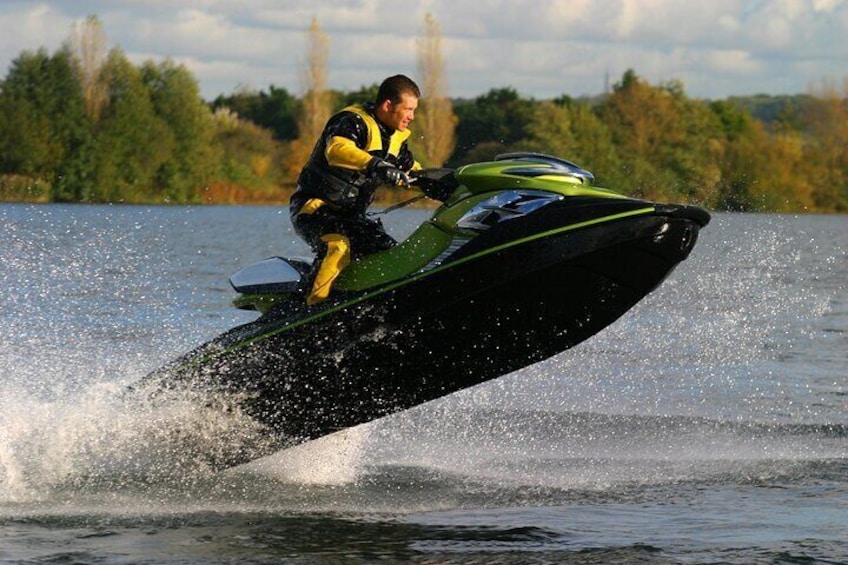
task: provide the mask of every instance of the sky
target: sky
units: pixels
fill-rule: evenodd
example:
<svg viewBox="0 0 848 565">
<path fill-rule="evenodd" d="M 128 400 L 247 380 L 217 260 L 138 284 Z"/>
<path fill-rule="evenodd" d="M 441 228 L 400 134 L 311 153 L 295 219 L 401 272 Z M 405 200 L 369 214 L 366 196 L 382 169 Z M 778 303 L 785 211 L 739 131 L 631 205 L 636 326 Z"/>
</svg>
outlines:
<svg viewBox="0 0 848 565">
<path fill-rule="evenodd" d="M 842 92 L 848 76 L 848 0 L 193 0 L 0 0 L 0 78 L 7 76 L 9 64 L 25 50 L 47 49 L 51 54 L 63 44 L 73 24 L 94 13 L 101 19 L 110 47 L 120 47 L 133 63 L 170 59 L 187 67 L 197 79 L 204 99 L 243 90 L 266 90 L 272 85 L 302 94 L 308 28 L 314 17 L 329 38 L 328 87 L 348 91 L 380 82 L 384 77 L 401 72 L 417 79 L 417 45 L 424 32 L 425 14 L 430 13 L 440 25 L 449 97 L 472 98 L 495 88 L 512 87 L 523 96 L 537 99 L 600 94 L 619 81 L 628 68 L 653 85 L 677 79 L 690 97 L 712 99 L 758 94 L 800 94 L 831 86 Z"/>
</svg>

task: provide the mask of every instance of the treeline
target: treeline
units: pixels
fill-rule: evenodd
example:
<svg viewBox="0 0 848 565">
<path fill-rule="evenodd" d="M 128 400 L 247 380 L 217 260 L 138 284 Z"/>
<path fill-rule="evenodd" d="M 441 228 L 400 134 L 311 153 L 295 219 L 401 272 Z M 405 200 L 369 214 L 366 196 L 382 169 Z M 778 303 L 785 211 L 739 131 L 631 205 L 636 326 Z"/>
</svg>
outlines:
<svg viewBox="0 0 848 565">
<path fill-rule="evenodd" d="M 629 69 L 607 95 L 577 100 L 565 96 L 551 101 L 524 100 L 512 89 L 497 89 L 475 99 L 453 106 L 458 117 L 457 146 L 450 163 L 458 164 L 486 159 L 500 152 L 522 150 L 543 152 L 568 157 L 594 171 L 598 183 L 625 193 L 663 201 L 697 202 L 713 209 L 787 212 L 791 211 L 848 212 L 848 81 L 845 93 L 826 86 L 817 94 L 789 97 L 762 96 L 715 101 L 691 100 L 678 80 L 653 87 Z"/>
<path fill-rule="evenodd" d="M 69 202 L 170 202 L 237 201 L 242 198 L 258 201 L 277 199 L 279 188 L 287 179 L 282 173 L 282 146 L 273 139 L 270 131 L 223 109 L 214 113 L 201 98 L 196 80 L 185 68 L 168 61 L 157 64 L 149 62 L 139 67 L 131 64 L 120 50 L 112 50 L 103 64 L 103 100 L 96 104 L 85 95 L 73 57 L 66 48 L 49 56 L 45 51 L 25 52 L 13 62 L 0 90 L 0 199 Z"/>
<path fill-rule="evenodd" d="M 0 85 L 0 201 L 167 203 L 285 203 L 304 157 L 304 150 L 294 151 L 303 101 L 283 88 L 236 92 L 207 103 L 200 96 L 197 82 L 187 69 L 170 61 L 133 65 L 119 49 L 111 49 L 97 65 L 97 80 L 86 79 L 85 65 L 70 44 L 50 55 L 45 50 L 21 53 Z M 710 208 L 749 211 L 848 212 L 848 105 L 846 93 L 823 87 L 816 95 L 781 98 L 767 97 L 705 101 L 688 98 L 680 82 L 651 85 L 629 70 L 608 94 L 589 99 L 534 100 L 522 97 L 512 88 L 494 89 L 472 100 L 452 100 L 455 135 L 447 167 L 487 159 L 506 151 L 537 151 L 565 157 L 594 171 L 599 184 L 627 194 L 668 201 L 700 203 Z M 373 99 L 377 84 L 349 92 L 329 91 L 332 108 Z M 425 140 L 413 138 L 413 149 L 422 148 Z"/>
</svg>

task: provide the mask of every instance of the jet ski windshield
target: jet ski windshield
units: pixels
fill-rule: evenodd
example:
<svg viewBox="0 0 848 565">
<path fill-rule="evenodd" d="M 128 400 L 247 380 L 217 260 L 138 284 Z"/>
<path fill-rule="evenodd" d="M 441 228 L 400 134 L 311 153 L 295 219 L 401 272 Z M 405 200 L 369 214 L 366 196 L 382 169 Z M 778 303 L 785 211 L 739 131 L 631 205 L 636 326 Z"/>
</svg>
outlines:
<svg viewBox="0 0 848 565">
<path fill-rule="evenodd" d="M 569 176 L 578 179 L 585 185 L 593 185 L 595 178 L 593 173 L 568 160 L 540 153 L 519 152 L 500 154 L 495 157 L 495 161 L 527 161 L 529 165 L 525 167 L 519 166 L 507 169 L 503 172 L 507 174 L 533 177 L 553 174 Z M 547 167 L 539 167 L 540 163 Z"/>
<path fill-rule="evenodd" d="M 498 194 L 476 205 L 463 215 L 457 222 L 457 230 L 466 233 L 479 233 L 486 230 L 503 221 L 525 216 L 553 202 L 562 200 L 564 196 L 548 192 L 529 190 L 514 191 L 510 190 Z"/>
</svg>

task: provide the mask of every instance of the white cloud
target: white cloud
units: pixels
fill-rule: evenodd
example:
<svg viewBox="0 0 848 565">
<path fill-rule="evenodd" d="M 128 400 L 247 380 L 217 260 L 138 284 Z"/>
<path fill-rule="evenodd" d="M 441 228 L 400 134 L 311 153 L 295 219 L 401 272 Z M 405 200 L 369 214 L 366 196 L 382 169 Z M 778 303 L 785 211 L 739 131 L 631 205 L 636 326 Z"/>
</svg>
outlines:
<svg viewBox="0 0 848 565">
<path fill-rule="evenodd" d="M 30 3 L 20 4 L 21 10 L 14 12 L 0 10 L 0 29 L 4 30 L 0 36 L 0 53 L 3 57 L 2 63 L 7 63 L 17 56 L 22 50 L 35 50 L 44 47 L 51 51 L 59 47 L 67 36 L 72 19 L 64 16 L 52 8 L 48 2 L 35 4 Z"/>
<path fill-rule="evenodd" d="M 815 11 L 831 12 L 835 10 L 839 6 L 844 4 L 844 0 L 813 0 L 813 7 Z"/>
<path fill-rule="evenodd" d="M 763 68 L 763 64 L 753 59 L 749 52 L 742 50 L 722 50 L 720 51 L 710 51 L 705 54 L 702 60 L 703 66 L 708 73 L 720 73 L 718 74 L 740 77 L 760 72 Z"/>
<path fill-rule="evenodd" d="M 204 96 L 212 97 L 245 83 L 261 89 L 273 83 L 297 92 L 299 69 L 305 53 L 305 31 L 313 17 L 330 37 L 330 85 L 335 88 L 350 89 L 373 83 L 392 72 L 416 73 L 415 38 L 422 33 L 424 12 L 431 12 L 440 24 L 452 95 L 472 96 L 503 86 L 513 86 L 523 94 L 540 97 L 599 93 L 607 71 L 615 82 L 628 67 L 652 82 L 680 78 L 691 95 L 715 97 L 777 89 L 773 92 L 805 92 L 809 84 L 828 76 L 840 80 L 848 67 L 848 43 L 842 38 L 848 26 L 848 0 L 715 0 L 694 2 L 675 0 L 491 0 L 482 5 L 478 0 L 292 0 L 95 0 L 87 2 L 4 0 L 0 5 L 0 66 L 6 65 L 24 49 L 56 49 L 66 37 L 72 21 L 93 12 L 101 18 L 111 43 L 120 45 L 132 60 L 172 58 L 187 65 L 199 80 Z"/>
</svg>

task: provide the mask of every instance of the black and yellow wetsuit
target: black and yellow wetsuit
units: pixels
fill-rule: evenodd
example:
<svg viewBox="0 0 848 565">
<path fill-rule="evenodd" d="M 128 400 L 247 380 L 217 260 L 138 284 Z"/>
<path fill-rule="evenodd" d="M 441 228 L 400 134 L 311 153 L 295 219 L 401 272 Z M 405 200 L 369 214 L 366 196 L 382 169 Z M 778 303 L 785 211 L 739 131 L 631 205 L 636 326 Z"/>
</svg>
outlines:
<svg viewBox="0 0 848 565">
<path fill-rule="evenodd" d="M 372 105 L 348 107 L 331 117 L 298 179 L 298 186 L 290 201 L 290 212 L 295 231 L 309 243 L 320 262 L 307 303 L 315 304 L 325 299 L 334 280 L 352 259 L 392 247 L 397 243 L 383 228 L 381 222 L 368 219 L 365 214 L 381 181 L 369 175 L 369 167 L 377 157 L 389 162 L 404 171 L 420 168 L 408 147 L 407 140 L 411 132 L 391 130 L 374 117 Z"/>
</svg>

